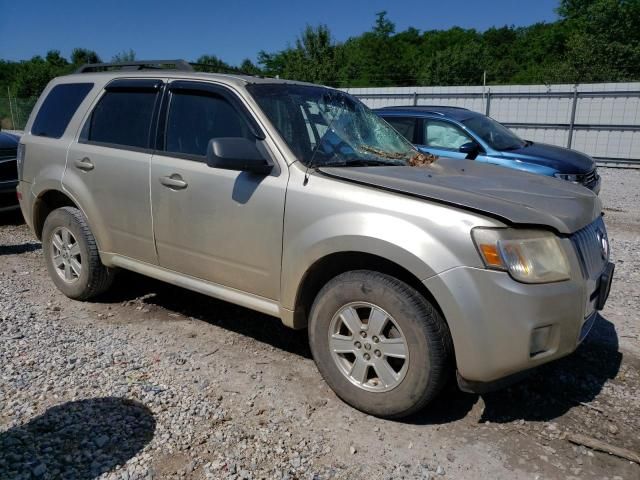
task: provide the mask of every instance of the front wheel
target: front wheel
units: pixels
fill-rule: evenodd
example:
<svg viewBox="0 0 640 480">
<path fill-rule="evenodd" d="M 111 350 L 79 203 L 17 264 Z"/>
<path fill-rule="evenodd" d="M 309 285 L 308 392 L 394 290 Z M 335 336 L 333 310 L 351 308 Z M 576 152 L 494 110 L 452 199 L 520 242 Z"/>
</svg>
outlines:
<svg viewBox="0 0 640 480">
<path fill-rule="evenodd" d="M 390 418 L 406 416 L 422 408 L 436 396 L 446 382 L 451 369 L 452 343 L 448 327 L 439 313 L 420 293 L 405 283 L 393 277 L 375 272 L 362 270 L 344 273 L 334 278 L 320 291 L 311 309 L 309 328 L 309 337 L 312 353 L 319 370 L 331 388 L 345 401 L 356 408 L 372 415 Z"/>
</svg>

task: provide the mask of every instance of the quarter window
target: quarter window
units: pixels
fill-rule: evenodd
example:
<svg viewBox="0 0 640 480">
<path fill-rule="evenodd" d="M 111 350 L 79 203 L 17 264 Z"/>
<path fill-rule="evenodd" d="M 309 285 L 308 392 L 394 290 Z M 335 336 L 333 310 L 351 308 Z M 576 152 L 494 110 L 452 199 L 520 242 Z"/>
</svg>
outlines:
<svg viewBox="0 0 640 480">
<path fill-rule="evenodd" d="M 173 91 L 167 119 L 165 151 L 169 152 L 201 156 L 205 156 L 209 141 L 214 138 L 229 137 L 241 137 L 250 139 L 254 138 L 249 129 L 248 125 L 230 103 L 221 96 L 209 93 Z"/>
<path fill-rule="evenodd" d="M 458 150 L 460 146 L 472 140 L 460 128 L 448 122 L 436 120 L 432 120 L 424 119 L 424 141 L 426 145 L 431 147 L 448 149 L 453 150 Z"/>
<path fill-rule="evenodd" d="M 412 143 L 415 143 L 414 137 L 415 133 L 416 119 L 412 118 L 402 117 L 383 117 L 388 123 L 409 141 Z"/>
<path fill-rule="evenodd" d="M 47 96 L 39 110 L 32 126 L 31 131 L 32 135 L 54 138 L 60 138 L 66 129 L 72 117 L 79 106 L 93 87 L 94 83 L 71 83 L 69 84 L 61 84 L 54 87 Z"/>
<path fill-rule="evenodd" d="M 83 132 L 82 139 L 89 142 L 140 148 L 150 148 L 150 132 L 154 107 L 158 93 L 150 89 L 148 90 L 110 90 L 105 93 L 94 110 Z"/>
</svg>

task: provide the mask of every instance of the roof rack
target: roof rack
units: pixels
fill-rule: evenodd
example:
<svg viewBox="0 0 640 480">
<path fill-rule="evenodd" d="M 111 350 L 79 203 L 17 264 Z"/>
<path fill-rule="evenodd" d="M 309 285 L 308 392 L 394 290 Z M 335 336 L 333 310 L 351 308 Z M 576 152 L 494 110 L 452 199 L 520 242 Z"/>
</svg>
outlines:
<svg viewBox="0 0 640 480">
<path fill-rule="evenodd" d="M 178 59 L 176 60 L 150 60 L 126 62 L 86 64 L 76 70 L 75 73 L 85 73 L 105 71 L 114 69 L 133 70 L 160 69 L 164 70 L 168 69 L 172 70 L 189 71 L 194 71 L 193 67 L 186 61 L 182 59 Z M 174 68 L 168 68 L 171 64 Z"/>
</svg>

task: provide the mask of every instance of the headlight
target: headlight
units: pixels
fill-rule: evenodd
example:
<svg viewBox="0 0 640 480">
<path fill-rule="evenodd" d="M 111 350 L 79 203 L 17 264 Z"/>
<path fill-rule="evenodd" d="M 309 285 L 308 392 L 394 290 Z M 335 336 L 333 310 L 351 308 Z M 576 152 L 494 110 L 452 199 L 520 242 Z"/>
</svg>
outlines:
<svg viewBox="0 0 640 480">
<path fill-rule="evenodd" d="M 553 175 L 557 178 L 575 183 L 581 183 L 583 178 L 583 174 L 565 174 L 557 173 Z"/>
<path fill-rule="evenodd" d="M 566 280 L 570 279 L 570 269 L 568 260 L 557 236 L 550 232 L 535 230 L 476 228 L 471 231 L 474 242 L 487 268 L 507 271 L 515 280 L 525 283 L 546 283 Z"/>
</svg>

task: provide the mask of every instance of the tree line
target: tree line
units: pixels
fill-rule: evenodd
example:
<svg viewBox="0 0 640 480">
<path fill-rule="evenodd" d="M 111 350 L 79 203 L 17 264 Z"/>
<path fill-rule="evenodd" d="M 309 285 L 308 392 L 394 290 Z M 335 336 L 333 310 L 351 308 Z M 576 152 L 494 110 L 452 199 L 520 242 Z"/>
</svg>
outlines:
<svg viewBox="0 0 640 480">
<path fill-rule="evenodd" d="M 559 18 L 556 22 L 538 23 L 524 27 L 507 26 L 491 28 L 485 31 L 455 27 L 445 30 L 421 30 L 412 27 L 398 32 L 386 12 L 378 12 L 371 30 L 341 42 L 335 40 L 327 25 L 307 26 L 291 46 L 279 51 L 258 53 L 257 64 L 247 59 L 239 65 L 230 65 L 214 55 L 204 55 L 195 60 L 196 69 L 226 72 L 237 72 L 300 80 L 340 87 L 439 85 L 471 85 L 481 83 L 485 73 L 488 84 L 571 83 L 639 80 L 640 73 L 640 0 L 560 0 L 557 11 Z M 36 56 L 26 61 L 17 62 L 0 60 L 0 97 L 6 96 L 7 88 L 13 97 L 38 96 L 51 78 L 71 72 L 83 64 L 100 62 L 102 58 L 94 51 L 77 47 L 67 60 L 56 50 L 49 50 L 44 57 Z M 135 60 L 135 52 L 131 50 L 113 57 L 112 61 Z"/>
</svg>

